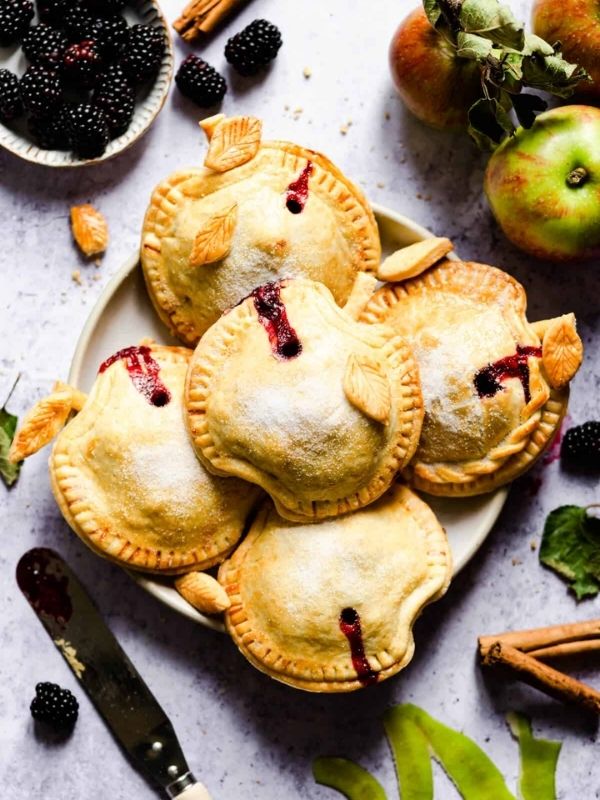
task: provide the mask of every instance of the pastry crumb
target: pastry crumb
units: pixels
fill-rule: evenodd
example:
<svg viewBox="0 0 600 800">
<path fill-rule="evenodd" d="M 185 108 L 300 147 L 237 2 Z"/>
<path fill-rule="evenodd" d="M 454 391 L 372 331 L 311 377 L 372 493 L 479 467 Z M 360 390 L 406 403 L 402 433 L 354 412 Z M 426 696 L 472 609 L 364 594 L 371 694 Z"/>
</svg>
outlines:
<svg viewBox="0 0 600 800">
<path fill-rule="evenodd" d="M 391 117 L 391 115 L 389 111 L 385 111 L 385 112 L 384 116 L 386 120 L 389 120 Z"/>
<path fill-rule="evenodd" d="M 522 560 L 519 559 L 515 557 L 513 558 L 512 559 L 512 565 L 515 566 L 521 565 L 523 563 Z"/>
<path fill-rule="evenodd" d="M 348 126 L 346 125 L 341 125 L 339 130 L 342 135 L 346 135 L 348 132 Z"/>
<path fill-rule="evenodd" d="M 76 284 L 81 286 L 83 283 L 81 273 L 82 272 L 78 269 L 72 271 L 71 277 L 72 279 Z"/>
<path fill-rule="evenodd" d="M 97 281 L 101 280 L 101 277 L 103 277 L 99 274 L 97 273 L 92 276 L 92 280 Z"/>
<path fill-rule="evenodd" d="M 284 106 L 284 110 L 289 112 L 290 108 L 289 104 L 285 104 Z"/>
<path fill-rule="evenodd" d="M 537 549 L 537 543 L 535 540 L 531 540 L 530 543 L 530 548 L 533 552 L 534 551 Z"/>
<path fill-rule="evenodd" d="M 385 183 L 381 181 L 380 181 L 376 184 L 378 188 L 385 188 Z"/>
<path fill-rule="evenodd" d="M 312 75 L 312 70 L 311 68 L 307 66 L 308 67 L 304 67 L 303 72 L 304 77 L 307 79 L 309 79 Z"/>
</svg>

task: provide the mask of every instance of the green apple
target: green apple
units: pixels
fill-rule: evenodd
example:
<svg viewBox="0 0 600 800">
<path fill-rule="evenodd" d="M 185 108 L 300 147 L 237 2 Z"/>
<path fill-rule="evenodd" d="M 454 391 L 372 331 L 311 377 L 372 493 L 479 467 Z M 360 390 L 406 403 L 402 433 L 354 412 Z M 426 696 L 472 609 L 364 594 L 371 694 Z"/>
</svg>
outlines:
<svg viewBox="0 0 600 800">
<path fill-rule="evenodd" d="M 573 105 L 553 109 L 539 115 L 530 130 L 520 128 L 515 135 L 501 144 L 492 155 L 485 174 L 484 188 L 493 213 L 508 238 L 518 247 L 536 257 L 553 260 L 579 259 L 600 256 L 600 109 L 583 105 Z"/>
</svg>

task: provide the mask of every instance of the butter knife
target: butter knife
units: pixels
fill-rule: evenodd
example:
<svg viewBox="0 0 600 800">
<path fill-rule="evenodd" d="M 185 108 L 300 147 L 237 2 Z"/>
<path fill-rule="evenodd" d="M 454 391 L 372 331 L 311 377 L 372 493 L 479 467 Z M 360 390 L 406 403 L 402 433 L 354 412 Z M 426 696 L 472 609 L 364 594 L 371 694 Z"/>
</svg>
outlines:
<svg viewBox="0 0 600 800">
<path fill-rule="evenodd" d="M 167 797 L 185 800 L 211 800 L 207 789 L 195 779 L 189 769 L 171 722 L 107 626 L 77 576 L 56 552 L 45 548 L 36 548 L 25 553 L 19 561 L 16 572 L 17 583 L 52 640 L 114 735 L 140 771 L 164 789 Z"/>
</svg>

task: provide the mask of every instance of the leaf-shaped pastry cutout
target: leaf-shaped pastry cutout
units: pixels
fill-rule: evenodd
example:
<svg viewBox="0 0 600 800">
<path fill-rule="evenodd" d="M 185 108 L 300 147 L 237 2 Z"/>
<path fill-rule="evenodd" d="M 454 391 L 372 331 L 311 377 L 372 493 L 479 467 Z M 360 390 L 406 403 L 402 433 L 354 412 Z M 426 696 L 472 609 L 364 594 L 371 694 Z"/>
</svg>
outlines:
<svg viewBox="0 0 600 800">
<path fill-rule="evenodd" d="M 109 235 L 107 222 L 104 216 L 90 204 L 86 204 L 78 206 L 72 206 L 71 211 L 71 223 L 73 236 L 77 244 L 85 256 L 90 257 L 104 253 L 108 245 Z"/>
<path fill-rule="evenodd" d="M 220 114 L 213 115 L 204 119 L 199 122 L 199 125 L 204 132 L 209 142 L 211 140 L 215 130 L 222 121 L 226 119 L 225 114 L 219 113 Z"/>
<path fill-rule="evenodd" d="M 254 117 L 233 117 L 224 119 L 214 128 L 205 160 L 205 166 L 217 172 L 226 172 L 251 160 L 256 154 L 260 146 L 262 127 L 261 121 Z"/>
<path fill-rule="evenodd" d="M 449 239 L 442 237 L 434 237 L 420 241 L 396 251 L 385 259 L 378 269 L 377 276 L 380 280 L 385 281 L 399 282 L 418 275 L 433 265 L 449 253 L 453 248 L 453 244 Z"/>
<path fill-rule="evenodd" d="M 190 265 L 195 267 L 218 261 L 225 257 L 230 251 L 237 215 L 237 205 L 235 204 L 227 210 L 206 218 L 202 226 L 197 233 L 194 242 L 189 261 Z"/>
<path fill-rule="evenodd" d="M 9 461 L 17 463 L 38 451 L 52 440 L 62 428 L 74 407 L 74 398 L 79 403 L 82 394 L 65 383 L 57 382 L 51 394 L 38 402 L 26 415 L 20 428 L 17 432 L 11 446 L 9 453 Z"/>
<path fill-rule="evenodd" d="M 365 359 L 365 358 L 351 354 L 347 363 L 344 379 L 344 390 L 347 398 L 358 409 L 371 418 L 384 424 L 389 422 L 391 406 L 391 395 L 389 381 L 381 366 Z"/>
<path fill-rule="evenodd" d="M 182 597 L 199 611 L 212 614 L 221 612 L 229 608 L 231 602 L 224 588 L 211 576 L 202 572 L 192 572 L 175 579 L 175 587 Z"/>
<path fill-rule="evenodd" d="M 546 374 L 548 381 L 552 387 L 558 389 L 569 383 L 575 375 L 582 362 L 583 356 L 583 344 L 576 330 L 575 316 L 571 313 L 552 320 L 548 324 L 543 337 L 542 352 L 542 365 Z"/>
</svg>

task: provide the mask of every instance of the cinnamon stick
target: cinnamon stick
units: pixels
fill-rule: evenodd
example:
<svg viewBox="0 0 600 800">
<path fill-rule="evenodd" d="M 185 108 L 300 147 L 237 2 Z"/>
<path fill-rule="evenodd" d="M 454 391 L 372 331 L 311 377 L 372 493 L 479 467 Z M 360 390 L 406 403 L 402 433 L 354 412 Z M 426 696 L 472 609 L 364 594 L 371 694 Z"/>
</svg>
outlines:
<svg viewBox="0 0 600 800">
<path fill-rule="evenodd" d="M 482 664 L 487 666 L 500 665 L 510 668 L 523 681 L 559 700 L 574 702 L 596 713 L 600 713 L 600 692 L 543 663 L 498 639 L 490 643 L 490 637 L 482 637 L 488 640 L 483 646 L 480 639 L 480 653 Z"/>
<path fill-rule="evenodd" d="M 483 636 L 479 638 L 480 647 L 487 648 L 496 641 L 500 640 L 505 644 L 509 645 L 525 652 L 531 652 L 543 648 L 591 639 L 600 639 L 600 618 L 588 621 L 504 633 L 487 636 Z"/>
<path fill-rule="evenodd" d="M 174 23 L 174 28 L 185 41 L 193 42 L 207 36 L 222 22 L 231 14 L 250 0 L 191 0 L 184 9 L 181 15 Z"/>
</svg>

